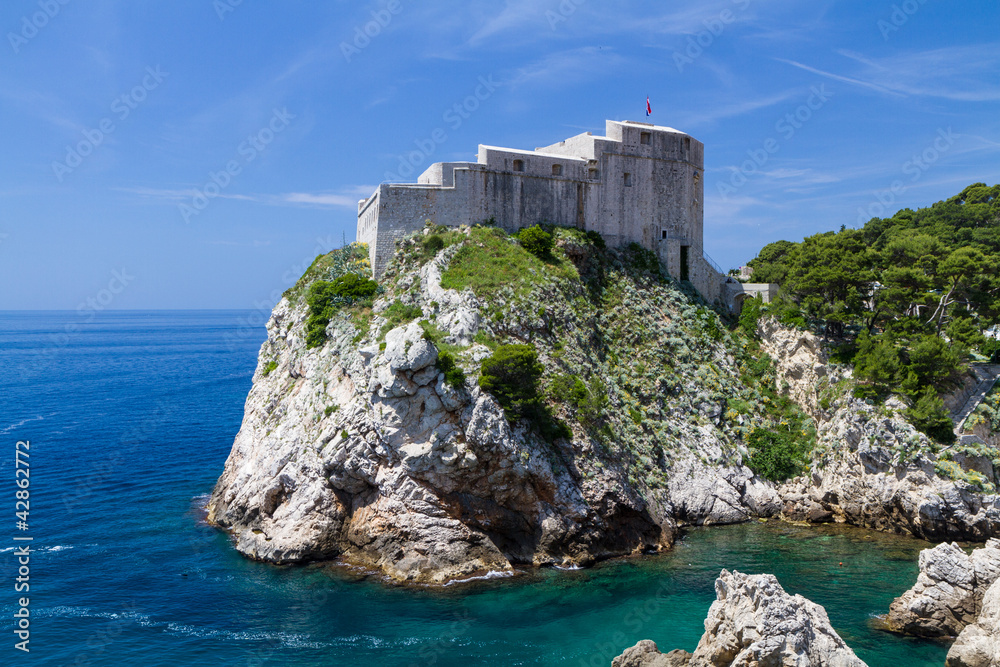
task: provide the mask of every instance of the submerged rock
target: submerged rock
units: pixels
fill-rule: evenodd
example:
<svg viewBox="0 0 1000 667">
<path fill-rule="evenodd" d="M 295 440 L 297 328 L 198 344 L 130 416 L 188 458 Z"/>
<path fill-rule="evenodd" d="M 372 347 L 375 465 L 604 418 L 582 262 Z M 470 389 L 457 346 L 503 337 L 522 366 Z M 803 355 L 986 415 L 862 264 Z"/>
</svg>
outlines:
<svg viewBox="0 0 1000 667">
<path fill-rule="evenodd" d="M 614 667 L 658 667 L 670 665 L 685 665 L 699 667 L 865 667 L 865 663 L 860 660 L 833 629 L 823 608 L 801 596 L 787 594 L 772 574 L 751 575 L 723 570 L 716 582 L 717 600 L 711 605 L 705 623 L 705 632 L 693 654 L 674 653 L 673 663 L 666 661 L 669 654 L 660 654 L 654 643 L 646 640 L 627 650 L 612 663 Z"/>
<path fill-rule="evenodd" d="M 990 539 L 983 548 L 975 549 L 969 556 L 955 543 L 943 543 L 931 549 L 923 550 L 919 556 L 920 573 L 915 585 L 892 603 L 886 621 L 888 629 L 901 633 L 927 637 L 939 637 L 956 636 L 980 615 L 986 590 L 1000 577 L 1000 539 Z"/>
</svg>

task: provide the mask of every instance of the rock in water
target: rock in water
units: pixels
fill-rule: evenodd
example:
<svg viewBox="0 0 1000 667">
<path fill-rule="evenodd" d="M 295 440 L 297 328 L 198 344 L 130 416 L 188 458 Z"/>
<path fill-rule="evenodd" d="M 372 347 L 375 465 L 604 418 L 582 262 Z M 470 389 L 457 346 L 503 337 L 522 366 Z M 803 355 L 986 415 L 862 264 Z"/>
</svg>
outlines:
<svg viewBox="0 0 1000 667">
<path fill-rule="evenodd" d="M 692 667 L 865 667 L 865 663 L 858 658 L 833 629 L 823 608 L 801 596 L 787 594 L 772 574 L 750 575 L 723 570 L 716 582 L 717 600 L 712 604 L 705 622 L 705 631 L 695 651 L 685 663 L 683 653 L 660 654 L 653 642 L 646 640 L 627 650 L 613 662 L 613 667 L 665 667 L 675 665 L 688 665 Z M 673 654 L 674 663 L 665 661 Z"/>
<path fill-rule="evenodd" d="M 661 653 L 655 643 L 650 640 L 642 640 L 613 660 L 612 667 L 686 667 L 690 664 L 691 654 L 681 650 L 674 650 L 666 654 Z"/>
<path fill-rule="evenodd" d="M 981 610 L 976 622 L 964 628 L 947 654 L 946 667 L 1000 667 L 1000 581 L 994 581 L 983 597 Z"/>
<path fill-rule="evenodd" d="M 968 555 L 953 543 L 943 543 L 933 548 L 922 551 L 919 556 L 920 573 L 915 585 L 892 603 L 886 621 L 888 628 L 896 632 L 927 637 L 956 636 L 979 616 L 986 590 L 1000 577 L 1000 539 L 990 539 L 985 545 Z"/>
</svg>

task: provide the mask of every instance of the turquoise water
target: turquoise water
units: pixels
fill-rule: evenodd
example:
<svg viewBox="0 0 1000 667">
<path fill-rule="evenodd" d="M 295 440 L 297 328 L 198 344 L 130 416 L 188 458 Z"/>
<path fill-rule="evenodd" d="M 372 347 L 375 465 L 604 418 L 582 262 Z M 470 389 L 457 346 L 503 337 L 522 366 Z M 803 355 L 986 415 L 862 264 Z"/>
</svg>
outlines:
<svg viewBox="0 0 1000 667">
<path fill-rule="evenodd" d="M 31 531 L 36 549 L 31 562 L 32 663 L 50 665 L 455 665 L 607 665 L 622 649 L 648 637 L 665 649 L 695 647 L 714 594 L 714 580 L 721 568 L 774 573 L 789 592 L 800 593 L 825 606 L 836 629 L 869 665 L 918 667 L 943 664 L 947 646 L 892 636 L 872 629 L 869 621 L 916 580 L 916 555 L 927 543 L 857 530 L 751 524 L 689 531 L 670 554 L 609 562 L 581 571 L 541 570 L 514 577 L 436 589 L 403 589 L 337 566 L 277 567 L 251 562 L 236 554 L 225 535 L 201 523 L 200 507 L 221 470 L 240 422 L 263 330 L 245 325 L 254 314 L 235 312 L 106 313 L 90 323 L 71 313 L 0 313 L 0 447 L 0 485 L 13 489 L 13 447 L 16 440 L 32 440 Z M 0 531 L 0 579 L 10 583 L 16 574 L 11 527 Z M 0 665 L 22 659 L 8 630 L 0 647 Z M 9 620 L 16 597 L 8 583 L 1 584 L 0 605 Z"/>
</svg>

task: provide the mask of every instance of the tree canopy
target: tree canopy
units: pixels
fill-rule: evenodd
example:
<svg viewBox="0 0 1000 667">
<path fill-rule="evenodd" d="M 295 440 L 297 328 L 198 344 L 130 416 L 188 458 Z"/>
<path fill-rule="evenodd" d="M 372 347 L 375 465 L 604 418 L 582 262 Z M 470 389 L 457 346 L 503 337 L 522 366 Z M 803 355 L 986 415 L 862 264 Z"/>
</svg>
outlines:
<svg viewBox="0 0 1000 667">
<path fill-rule="evenodd" d="M 782 302 L 774 306 L 773 312 L 800 314 L 831 339 L 845 339 L 845 334 L 862 331 L 850 345 L 857 377 L 871 396 L 899 390 L 919 402 L 929 430 L 941 430 L 932 417 L 927 388 L 946 389 L 971 353 L 995 354 L 996 346 L 982 334 L 1000 321 L 1000 186 L 975 183 L 949 199 L 919 210 L 903 209 L 890 218 L 873 218 L 860 229 L 846 229 L 809 236 L 799 243 L 780 241 L 767 245 L 751 263 L 755 282 L 775 282 L 781 285 Z"/>
</svg>

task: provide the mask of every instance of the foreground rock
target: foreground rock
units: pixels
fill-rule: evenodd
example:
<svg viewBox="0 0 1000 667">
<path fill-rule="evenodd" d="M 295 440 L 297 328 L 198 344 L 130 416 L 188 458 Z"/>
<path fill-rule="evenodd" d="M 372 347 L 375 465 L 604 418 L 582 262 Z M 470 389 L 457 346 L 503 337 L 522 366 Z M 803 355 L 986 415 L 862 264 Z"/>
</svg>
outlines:
<svg viewBox="0 0 1000 667">
<path fill-rule="evenodd" d="M 896 632 L 927 637 L 956 636 L 977 619 L 981 612 L 986 591 L 1000 576 L 1000 539 L 990 539 L 984 547 L 975 550 L 969 556 L 954 543 L 943 543 L 933 548 L 922 551 L 919 556 L 920 573 L 915 586 L 891 603 L 886 622 L 889 629 Z"/>
<path fill-rule="evenodd" d="M 656 644 L 650 640 L 642 640 L 634 646 L 627 649 L 619 656 L 613 660 L 612 667 L 685 667 L 690 665 L 691 654 L 678 648 L 666 654 L 660 652 Z"/>
<path fill-rule="evenodd" d="M 693 654 L 674 653 L 671 658 L 658 652 L 655 645 L 647 640 L 629 649 L 613 662 L 614 667 L 664 667 L 668 665 L 688 665 L 692 667 L 865 667 L 863 663 L 834 631 L 823 608 L 799 595 L 792 596 L 786 593 L 773 575 L 749 575 L 723 570 L 716 582 L 717 599 L 710 608 L 705 623 L 705 632 Z"/>
<path fill-rule="evenodd" d="M 948 653 L 945 667 L 1000 667 L 1000 579 L 989 586 L 983 598 L 981 610 L 975 622 L 963 629 Z"/>
</svg>

